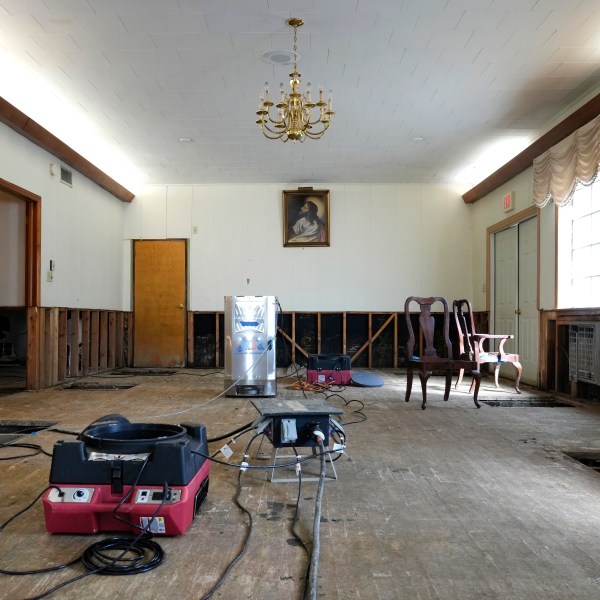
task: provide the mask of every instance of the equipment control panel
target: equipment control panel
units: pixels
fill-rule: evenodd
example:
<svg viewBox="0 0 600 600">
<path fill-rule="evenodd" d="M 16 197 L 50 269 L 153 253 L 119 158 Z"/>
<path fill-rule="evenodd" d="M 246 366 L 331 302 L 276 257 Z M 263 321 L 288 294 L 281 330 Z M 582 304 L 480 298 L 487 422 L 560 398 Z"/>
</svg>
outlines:
<svg viewBox="0 0 600 600">
<path fill-rule="evenodd" d="M 136 494 L 135 503 L 140 504 L 174 504 L 181 501 L 181 489 L 177 489 L 169 488 L 165 499 L 164 489 L 138 489 Z"/>
<path fill-rule="evenodd" d="M 85 487 L 72 487 L 60 486 L 60 491 L 55 488 L 51 489 L 48 495 L 49 502 L 70 503 L 87 503 L 91 502 L 95 488 Z"/>
</svg>

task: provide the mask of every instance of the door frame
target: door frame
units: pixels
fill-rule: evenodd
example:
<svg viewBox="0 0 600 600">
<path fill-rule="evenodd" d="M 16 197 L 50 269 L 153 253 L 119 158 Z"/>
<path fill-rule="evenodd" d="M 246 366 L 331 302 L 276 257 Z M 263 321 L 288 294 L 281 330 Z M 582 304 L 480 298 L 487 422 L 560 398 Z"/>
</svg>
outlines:
<svg viewBox="0 0 600 600">
<path fill-rule="evenodd" d="M 38 389 L 40 372 L 40 353 L 38 336 L 39 324 L 38 326 L 40 298 L 41 248 L 41 197 L 4 179 L 0 178 L 0 190 L 26 203 L 25 262 L 25 276 L 24 307 L 26 311 L 27 328 L 26 389 Z"/>
</svg>

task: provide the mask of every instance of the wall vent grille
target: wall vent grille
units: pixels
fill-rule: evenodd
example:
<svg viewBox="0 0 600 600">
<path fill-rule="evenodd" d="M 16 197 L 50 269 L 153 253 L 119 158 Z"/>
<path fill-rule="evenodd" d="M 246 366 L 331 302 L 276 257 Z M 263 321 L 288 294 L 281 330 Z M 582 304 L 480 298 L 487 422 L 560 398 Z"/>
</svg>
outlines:
<svg viewBox="0 0 600 600">
<path fill-rule="evenodd" d="M 60 180 L 61 182 L 72 187 L 72 171 L 69 170 L 62 166 L 61 165 L 60 171 L 61 169 L 61 173 Z"/>
<path fill-rule="evenodd" d="M 600 323 L 572 323 L 569 327 L 569 377 L 571 381 L 582 381 L 596 384 L 600 384 Z"/>
</svg>

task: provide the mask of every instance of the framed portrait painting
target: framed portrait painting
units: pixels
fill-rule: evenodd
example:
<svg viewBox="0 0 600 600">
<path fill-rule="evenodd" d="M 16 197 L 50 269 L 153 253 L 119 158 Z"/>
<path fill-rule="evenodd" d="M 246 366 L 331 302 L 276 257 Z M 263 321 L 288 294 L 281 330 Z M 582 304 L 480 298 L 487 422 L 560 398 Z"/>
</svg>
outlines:
<svg viewBox="0 0 600 600">
<path fill-rule="evenodd" d="M 293 191 L 283 191 L 283 247 L 330 246 L 330 229 L 329 190 L 314 190 L 310 188 L 301 188 Z"/>
</svg>

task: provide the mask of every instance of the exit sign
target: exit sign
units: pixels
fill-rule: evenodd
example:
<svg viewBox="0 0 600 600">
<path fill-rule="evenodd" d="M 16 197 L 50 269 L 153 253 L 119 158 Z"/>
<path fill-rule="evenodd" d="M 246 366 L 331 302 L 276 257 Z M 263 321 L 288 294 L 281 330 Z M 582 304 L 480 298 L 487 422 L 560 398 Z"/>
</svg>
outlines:
<svg viewBox="0 0 600 600">
<path fill-rule="evenodd" d="M 510 193 L 505 194 L 503 198 L 503 208 L 504 212 L 508 212 L 513 210 L 514 208 L 514 192 L 510 192 Z"/>
</svg>

